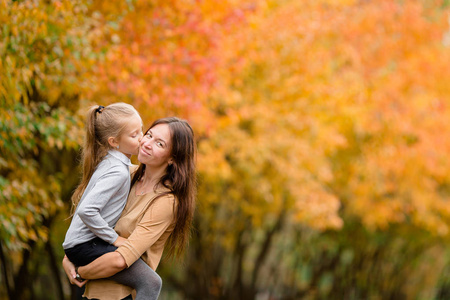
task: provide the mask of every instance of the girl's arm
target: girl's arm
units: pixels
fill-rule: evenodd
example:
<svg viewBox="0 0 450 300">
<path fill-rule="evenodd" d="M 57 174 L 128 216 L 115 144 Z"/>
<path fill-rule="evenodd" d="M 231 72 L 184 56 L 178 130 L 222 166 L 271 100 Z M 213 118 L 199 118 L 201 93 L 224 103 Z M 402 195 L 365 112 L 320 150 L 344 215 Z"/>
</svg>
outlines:
<svg viewBox="0 0 450 300">
<path fill-rule="evenodd" d="M 118 239 L 118 235 L 114 230 L 102 216 L 101 211 L 106 215 L 115 214 L 116 211 L 121 211 L 125 206 L 128 189 L 124 189 L 124 188 L 130 175 L 118 166 L 114 166 L 105 173 L 100 176 L 97 180 L 94 187 L 89 191 L 77 209 L 77 213 L 81 220 L 96 236 L 109 243 L 118 246 L 115 241 Z M 123 193 L 122 197 L 117 197 L 121 192 Z"/>
<path fill-rule="evenodd" d="M 113 244 L 114 246 L 119 247 L 124 243 L 127 239 L 120 236 L 119 236 L 115 242 Z"/>
</svg>

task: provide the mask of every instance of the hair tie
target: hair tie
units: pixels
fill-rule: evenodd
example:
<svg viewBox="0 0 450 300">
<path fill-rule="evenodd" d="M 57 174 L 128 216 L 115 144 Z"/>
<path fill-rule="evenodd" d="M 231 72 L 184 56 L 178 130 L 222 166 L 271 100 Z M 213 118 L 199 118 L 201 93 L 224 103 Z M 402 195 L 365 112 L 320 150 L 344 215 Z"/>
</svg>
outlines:
<svg viewBox="0 0 450 300">
<path fill-rule="evenodd" d="M 95 110 L 97 114 L 98 113 L 102 113 L 102 111 L 104 108 L 104 106 L 99 105 L 99 107 Z"/>
</svg>

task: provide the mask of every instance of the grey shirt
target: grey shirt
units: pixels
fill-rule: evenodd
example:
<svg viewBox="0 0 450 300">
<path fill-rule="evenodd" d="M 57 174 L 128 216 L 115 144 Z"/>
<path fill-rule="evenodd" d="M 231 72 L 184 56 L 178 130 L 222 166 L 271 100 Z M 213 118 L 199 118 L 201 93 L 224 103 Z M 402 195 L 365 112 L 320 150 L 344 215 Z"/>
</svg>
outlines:
<svg viewBox="0 0 450 300">
<path fill-rule="evenodd" d="M 73 218 L 65 237 L 63 244 L 65 250 L 98 237 L 111 244 L 115 242 L 119 235 L 113 229 L 125 206 L 130 188 L 131 181 L 129 167 L 131 163 L 130 159 L 121 152 L 114 150 L 109 150 L 107 155 L 99 164 L 93 174 L 82 196 L 74 214 Z"/>
</svg>

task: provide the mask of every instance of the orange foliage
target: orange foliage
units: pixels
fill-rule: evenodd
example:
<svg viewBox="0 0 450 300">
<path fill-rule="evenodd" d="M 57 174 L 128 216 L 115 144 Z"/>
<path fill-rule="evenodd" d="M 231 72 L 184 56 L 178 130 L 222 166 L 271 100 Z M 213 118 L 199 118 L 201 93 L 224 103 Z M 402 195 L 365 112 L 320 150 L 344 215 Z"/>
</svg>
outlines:
<svg viewBox="0 0 450 300">
<path fill-rule="evenodd" d="M 110 32 L 111 47 L 108 52 L 107 59 L 96 69 L 100 87 L 87 98 L 111 102 L 124 101 L 133 103 L 149 122 L 156 118 L 168 115 L 177 115 L 188 119 L 196 125 L 201 134 L 212 120 L 204 103 L 216 81 L 217 63 L 218 58 L 211 54 L 226 33 L 240 18 L 241 4 L 230 1 L 154 1 L 134 1 L 128 8 L 121 5 L 107 5 L 102 2 L 95 3 L 94 10 L 98 9 L 104 23 L 116 20 L 117 30 Z"/>
<path fill-rule="evenodd" d="M 243 164 L 251 164 L 248 168 L 255 177 L 264 173 L 261 167 L 265 163 L 274 168 L 274 174 L 264 178 L 272 184 L 284 184 L 286 191 L 294 200 L 297 220 L 318 228 L 339 227 L 342 223 L 340 216 L 357 215 L 369 228 L 385 228 L 389 223 L 412 222 L 439 234 L 447 234 L 450 220 L 448 200 L 450 144 L 444 137 L 450 133 L 448 100 L 450 56 L 448 49 L 449 26 L 446 11 L 419 1 L 385 1 L 289 1 L 285 3 L 267 2 L 265 7 L 248 20 L 248 26 L 228 37 L 220 49 L 222 56 L 217 96 L 208 104 L 220 112 L 218 126 L 211 139 L 216 147 L 202 154 L 206 157 L 221 153 L 224 160 L 230 156 Z M 208 164 L 201 171 L 217 176 Z M 344 203 L 345 210 L 339 216 L 340 203 Z"/>
</svg>

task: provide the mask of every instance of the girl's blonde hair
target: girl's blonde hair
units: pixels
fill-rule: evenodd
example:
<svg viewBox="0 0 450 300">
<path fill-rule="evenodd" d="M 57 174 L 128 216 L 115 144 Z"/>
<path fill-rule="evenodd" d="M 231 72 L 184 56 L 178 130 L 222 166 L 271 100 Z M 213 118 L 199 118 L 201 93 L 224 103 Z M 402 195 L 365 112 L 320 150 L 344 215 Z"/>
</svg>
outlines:
<svg viewBox="0 0 450 300">
<path fill-rule="evenodd" d="M 115 103 L 105 107 L 96 105 L 90 107 L 87 114 L 85 126 L 86 131 L 82 153 L 82 178 L 80 183 L 72 196 L 73 209 L 76 207 L 94 172 L 99 163 L 102 161 L 108 150 L 112 148 L 108 141 L 111 136 L 119 140 L 129 120 L 134 117 L 140 117 L 136 109 L 131 105 L 124 103 Z"/>
</svg>

